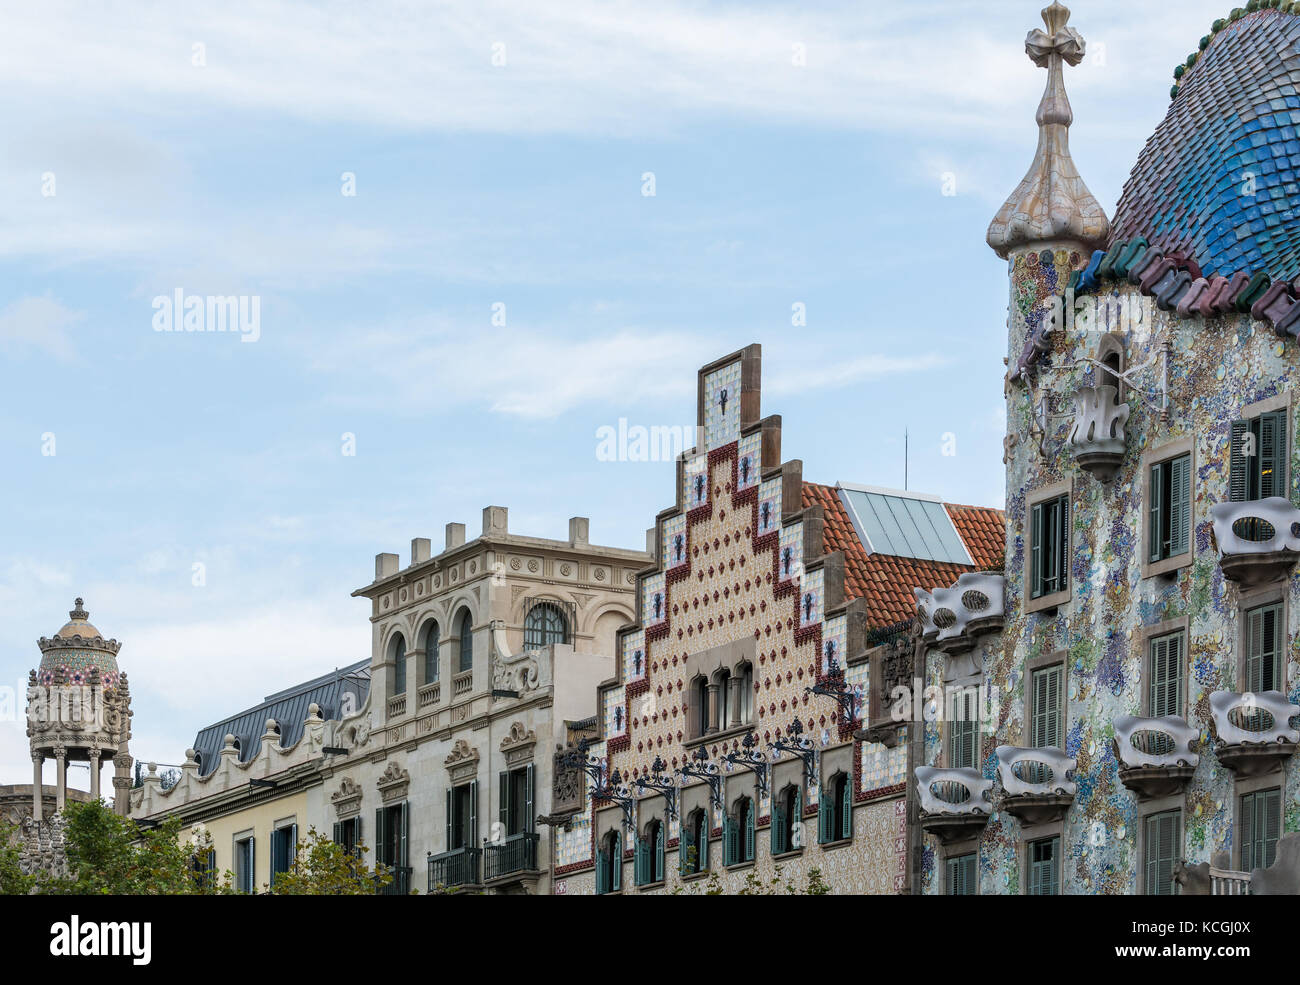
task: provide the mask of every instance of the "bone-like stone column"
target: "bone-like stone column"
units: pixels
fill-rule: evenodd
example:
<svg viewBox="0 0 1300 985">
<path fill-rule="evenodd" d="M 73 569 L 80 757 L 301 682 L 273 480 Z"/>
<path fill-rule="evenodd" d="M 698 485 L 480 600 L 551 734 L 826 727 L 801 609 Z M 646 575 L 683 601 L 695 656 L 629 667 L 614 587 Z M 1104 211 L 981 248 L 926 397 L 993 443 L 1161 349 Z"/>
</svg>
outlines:
<svg viewBox="0 0 1300 985">
<path fill-rule="evenodd" d="M 34 820 L 40 822 L 43 818 L 43 762 L 44 756 L 40 753 L 32 753 L 33 765 L 33 811 L 32 816 Z"/>
</svg>

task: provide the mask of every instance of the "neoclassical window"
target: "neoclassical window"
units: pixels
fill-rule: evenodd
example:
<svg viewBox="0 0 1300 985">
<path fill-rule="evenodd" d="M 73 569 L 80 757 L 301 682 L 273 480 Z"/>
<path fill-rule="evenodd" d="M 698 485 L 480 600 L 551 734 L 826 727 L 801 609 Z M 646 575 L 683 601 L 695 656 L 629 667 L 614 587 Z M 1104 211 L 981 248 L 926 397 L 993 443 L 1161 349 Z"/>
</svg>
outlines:
<svg viewBox="0 0 1300 985">
<path fill-rule="evenodd" d="M 391 692 L 392 696 L 403 695 L 406 690 L 406 673 L 407 669 L 406 644 L 403 637 L 400 633 L 395 635 L 392 643 L 393 681 Z"/>
<path fill-rule="evenodd" d="M 424 683 L 432 683 L 439 680 L 439 655 L 438 650 L 440 639 L 439 627 L 436 621 L 430 621 L 425 635 L 424 678 Z"/>
<path fill-rule="evenodd" d="M 473 669 L 473 643 L 471 617 L 469 611 L 465 608 L 461 613 L 458 623 L 458 633 L 459 649 L 458 670 L 459 674 Z"/>
<path fill-rule="evenodd" d="M 529 650 L 542 648 L 549 645 L 566 643 L 568 630 L 566 619 L 558 607 L 549 603 L 540 603 L 533 606 L 526 615 L 524 625 L 524 649 Z"/>
</svg>

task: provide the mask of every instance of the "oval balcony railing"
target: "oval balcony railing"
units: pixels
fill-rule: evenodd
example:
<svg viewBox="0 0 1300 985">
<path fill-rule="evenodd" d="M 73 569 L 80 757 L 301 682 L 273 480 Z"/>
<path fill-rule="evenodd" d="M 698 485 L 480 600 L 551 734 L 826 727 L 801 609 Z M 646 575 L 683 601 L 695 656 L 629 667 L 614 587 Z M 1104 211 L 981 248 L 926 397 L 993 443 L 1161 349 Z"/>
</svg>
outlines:
<svg viewBox="0 0 1300 985">
<path fill-rule="evenodd" d="M 1075 395 L 1075 419 L 1069 438 L 1071 452 L 1077 464 L 1104 483 L 1113 479 L 1123 459 L 1126 437 L 1125 428 L 1130 412 L 1129 404 L 1118 402 L 1117 388 L 1112 383 L 1096 387 L 1080 386 Z"/>
<path fill-rule="evenodd" d="M 1215 749 L 1217 758 L 1240 778 L 1252 777 L 1272 771 L 1284 759 L 1293 753 L 1300 738 L 1300 731 L 1291 726 L 1291 720 L 1300 714 L 1300 708 L 1279 691 L 1272 690 L 1259 693 L 1216 691 L 1209 696 L 1217 743 Z"/>
<path fill-rule="evenodd" d="M 941 768 L 922 766 L 915 769 L 921 812 L 921 824 L 923 829 L 946 843 L 971 837 L 986 824 L 992 808 L 991 797 L 992 780 L 983 778 L 977 770 L 968 768 Z"/>
<path fill-rule="evenodd" d="M 1220 565 L 1225 578 L 1250 588 L 1285 578 L 1300 556 L 1300 512 L 1284 497 L 1272 497 L 1254 501 L 1217 503 L 1211 507 L 1214 537 L 1219 551 Z"/>
<path fill-rule="evenodd" d="M 1143 800 L 1176 794 L 1183 790 L 1199 762 L 1199 755 L 1192 750 L 1199 733 L 1179 716 L 1146 717 L 1122 716 L 1114 720 L 1115 735 L 1113 745 L 1121 781 Z"/>
<path fill-rule="evenodd" d="M 1002 803 L 1006 810 L 1029 824 L 1044 823 L 1062 819 L 1076 795 L 1076 785 L 1070 776 L 1076 767 L 1076 760 L 1055 747 L 1031 747 L 999 746 L 996 750 L 999 778 L 1005 794 Z"/>
<path fill-rule="evenodd" d="M 918 587 L 913 590 L 917 603 L 917 614 L 925 637 L 940 649 L 949 652 L 973 647 L 979 633 L 999 630 L 1003 626 L 1005 611 L 1005 577 L 1000 573 L 968 572 L 961 575 L 951 588 L 933 588 L 930 592 Z"/>
</svg>

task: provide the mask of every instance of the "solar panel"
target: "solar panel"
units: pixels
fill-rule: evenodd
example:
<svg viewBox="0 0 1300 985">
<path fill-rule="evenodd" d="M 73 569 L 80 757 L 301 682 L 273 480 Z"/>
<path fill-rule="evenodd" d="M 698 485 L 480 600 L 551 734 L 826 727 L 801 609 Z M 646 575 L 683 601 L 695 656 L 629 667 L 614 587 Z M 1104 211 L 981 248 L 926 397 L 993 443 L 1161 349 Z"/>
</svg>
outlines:
<svg viewBox="0 0 1300 985">
<path fill-rule="evenodd" d="M 868 553 L 969 565 L 973 562 L 945 506 L 939 498 L 916 493 L 841 484 L 836 488 Z"/>
</svg>

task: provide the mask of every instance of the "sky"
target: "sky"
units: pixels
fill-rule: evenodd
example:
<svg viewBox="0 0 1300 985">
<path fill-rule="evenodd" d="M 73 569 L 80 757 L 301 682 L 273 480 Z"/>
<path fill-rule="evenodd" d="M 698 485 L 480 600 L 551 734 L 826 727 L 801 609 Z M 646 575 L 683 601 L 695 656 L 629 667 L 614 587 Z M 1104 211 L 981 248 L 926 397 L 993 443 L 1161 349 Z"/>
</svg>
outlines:
<svg viewBox="0 0 1300 985">
<path fill-rule="evenodd" d="M 442 542 L 445 523 L 464 522 L 474 537 L 484 505 L 507 506 L 512 532 L 563 539 L 570 515 L 590 516 L 593 543 L 639 548 L 656 512 L 673 503 L 673 462 L 609 461 L 598 452 L 601 427 L 692 425 L 697 367 L 754 341 L 763 344 L 763 413 L 783 415 L 783 451 L 811 480 L 902 487 L 906 431 L 909 486 L 957 502 L 1001 507 L 1006 267 L 983 242 L 988 222 L 1031 163 L 1044 74 L 1023 53 L 1041 3 L 708 0 L 406 3 L 1 2 L 0 48 L 0 783 L 31 782 L 22 705 L 27 674 L 79 595 L 102 633 L 123 641 L 119 662 L 132 681 L 135 757 L 176 765 L 198 730 L 282 688 L 370 655 L 369 604 L 349 594 L 372 579 L 375 553 L 396 551 L 407 565 L 412 537 Z M 1090 52 L 1065 78 L 1074 111 L 1072 156 L 1108 214 L 1143 143 L 1167 109 L 1172 70 L 1231 4 L 1196 0 L 1174 6 L 1079 0 L 1071 20 Z M 161 331 L 176 294 L 245 299 L 240 331 Z"/>
</svg>

